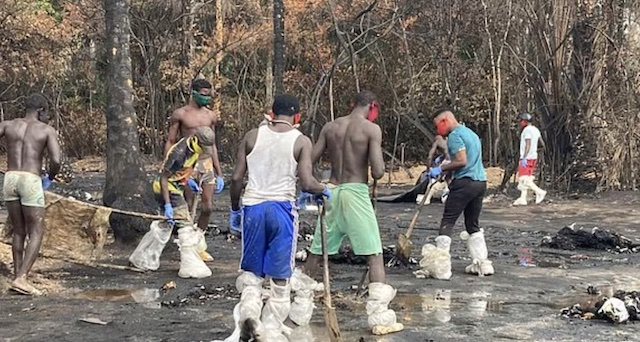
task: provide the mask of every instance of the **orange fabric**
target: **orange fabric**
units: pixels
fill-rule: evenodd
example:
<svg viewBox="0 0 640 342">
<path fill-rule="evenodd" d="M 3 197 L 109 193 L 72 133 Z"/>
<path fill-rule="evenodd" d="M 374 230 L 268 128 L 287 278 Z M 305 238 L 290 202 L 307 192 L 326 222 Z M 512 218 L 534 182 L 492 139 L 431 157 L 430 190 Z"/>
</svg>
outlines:
<svg viewBox="0 0 640 342">
<path fill-rule="evenodd" d="M 534 176 L 537 166 L 537 160 L 535 159 L 530 159 L 528 160 L 527 161 L 527 165 L 528 166 L 524 167 L 521 165 L 519 165 L 519 170 L 518 172 L 520 176 Z"/>
</svg>

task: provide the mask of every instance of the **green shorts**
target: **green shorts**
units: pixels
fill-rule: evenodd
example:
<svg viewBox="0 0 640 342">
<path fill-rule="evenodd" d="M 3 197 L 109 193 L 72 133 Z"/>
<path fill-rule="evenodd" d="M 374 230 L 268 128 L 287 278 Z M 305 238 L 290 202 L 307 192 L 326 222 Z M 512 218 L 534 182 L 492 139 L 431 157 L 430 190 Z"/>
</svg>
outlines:
<svg viewBox="0 0 640 342">
<path fill-rule="evenodd" d="M 42 184 L 42 179 L 37 175 L 29 172 L 19 171 L 9 171 L 5 173 L 3 190 L 4 194 L 4 200 L 8 202 L 11 201 L 18 201 L 19 199 L 21 205 L 31 207 L 45 207 L 45 199 Z"/>
<path fill-rule="evenodd" d="M 345 237 L 349 238 L 353 250 L 356 255 L 374 255 L 382 253 L 382 247 L 378 224 L 370 198 L 368 185 L 361 183 L 347 183 L 340 185 L 333 190 L 333 199 L 331 205 L 327 207 L 326 217 L 327 233 L 327 247 L 329 255 L 337 254 Z M 317 225 L 311 248 L 311 254 L 322 255 L 321 231 Z"/>
</svg>

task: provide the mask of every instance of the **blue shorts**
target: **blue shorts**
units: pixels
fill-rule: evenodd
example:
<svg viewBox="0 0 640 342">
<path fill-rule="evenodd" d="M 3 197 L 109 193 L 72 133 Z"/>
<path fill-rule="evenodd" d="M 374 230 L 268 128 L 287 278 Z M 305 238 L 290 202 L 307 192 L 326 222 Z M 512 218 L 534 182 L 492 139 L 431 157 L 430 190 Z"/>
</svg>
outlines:
<svg viewBox="0 0 640 342">
<path fill-rule="evenodd" d="M 260 277 L 268 276 L 274 279 L 287 279 L 291 277 L 295 264 L 295 257 L 298 228 L 298 213 L 291 202 L 266 202 L 251 206 L 245 206 L 244 211 L 242 231 L 242 238 L 243 246 L 241 262 L 241 270 L 249 271 Z"/>
</svg>

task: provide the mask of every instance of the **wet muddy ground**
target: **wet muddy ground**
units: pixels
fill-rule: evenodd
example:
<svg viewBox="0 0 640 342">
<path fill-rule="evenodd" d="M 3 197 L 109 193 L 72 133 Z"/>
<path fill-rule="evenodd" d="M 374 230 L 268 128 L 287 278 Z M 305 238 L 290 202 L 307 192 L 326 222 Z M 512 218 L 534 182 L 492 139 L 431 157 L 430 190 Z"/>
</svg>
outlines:
<svg viewBox="0 0 640 342">
<path fill-rule="evenodd" d="M 560 308 L 592 299 L 585 291 L 590 284 L 629 290 L 640 290 L 640 255 L 581 250 L 568 251 L 539 248 L 542 238 L 571 223 L 588 228 L 596 226 L 614 230 L 636 241 L 640 241 L 638 194 L 612 193 L 599 198 L 557 199 L 539 206 L 512 208 L 508 199 L 499 197 L 486 204 L 481 221 L 486 233 L 489 249 L 496 271 L 494 276 L 481 278 L 464 274 L 464 268 L 469 262 L 466 248 L 460 239 L 454 238 L 452 246 L 454 276 L 450 281 L 416 278 L 408 268 L 388 268 L 388 281 L 399 290 L 391 306 L 406 327 L 403 332 L 383 337 L 373 337 L 367 332 L 364 299 L 357 299 L 352 288 L 359 280 L 364 270 L 363 265 L 331 264 L 332 288 L 338 316 L 345 341 L 491 341 L 510 340 L 569 341 L 621 341 L 640 340 L 638 324 L 614 325 L 600 321 L 569 320 L 560 317 Z M 45 269 L 38 271 L 43 277 L 59 283 L 59 290 L 49 293 L 47 297 L 31 298 L 7 293 L 0 295 L 0 338 L 9 341 L 63 340 L 68 341 L 209 341 L 226 337 L 233 329 L 232 309 L 238 299 L 234 286 L 240 254 L 240 241 L 227 241 L 225 235 L 208 235 L 209 250 L 216 260 L 210 264 L 214 275 L 204 280 L 186 280 L 178 278 L 178 251 L 174 244 L 168 244 L 162 257 L 160 270 L 152 273 L 139 273 L 66 264 L 59 269 Z M 405 230 L 416 206 L 409 204 L 379 204 L 377 212 L 385 245 L 394 244 L 398 233 Z M 414 253 L 417 258 L 423 243 L 433 240 L 442 210 L 442 204 L 434 203 L 423 210 L 416 231 Z M 328 341 L 324 326 L 321 301 L 317 300 L 310 331 L 296 331 L 300 334 L 311 333 L 317 341 Z M 227 222 L 228 194 L 226 190 L 217 200 L 212 224 L 225 228 Z M 109 248 L 105 262 L 124 265 L 131 250 Z M 0 260 L 0 278 L 9 276 L 10 260 Z M 315 215 L 303 212 L 300 219 L 307 224 L 315 224 Z M 528 266 L 520 266 L 521 259 L 527 261 Z M 301 241 L 299 249 L 309 244 Z"/>
</svg>

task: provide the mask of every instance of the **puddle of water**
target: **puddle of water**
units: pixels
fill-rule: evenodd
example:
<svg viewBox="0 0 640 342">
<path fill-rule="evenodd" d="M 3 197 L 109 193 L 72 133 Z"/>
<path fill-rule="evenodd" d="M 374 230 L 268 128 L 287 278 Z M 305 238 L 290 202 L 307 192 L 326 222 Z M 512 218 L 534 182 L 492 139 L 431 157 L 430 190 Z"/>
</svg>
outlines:
<svg viewBox="0 0 640 342">
<path fill-rule="evenodd" d="M 121 302 L 150 303 L 155 302 L 160 297 L 160 293 L 158 289 L 144 288 L 142 289 L 101 289 L 85 291 L 82 292 L 77 295 L 78 298 L 94 301 Z"/>
<path fill-rule="evenodd" d="M 404 319 L 408 321 L 416 320 L 417 322 L 425 319 L 442 323 L 446 323 L 451 321 L 452 317 L 457 317 L 475 319 L 480 319 L 488 312 L 500 312 L 504 311 L 502 302 L 491 299 L 491 294 L 486 292 L 480 291 L 471 293 L 463 297 L 453 296 L 451 290 L 438 289 L 432 292 L 423 292 L 415 294 L 406 294 L 408 293 L 397 294 L 393 302 L 403 308 L 398 311 L 405 315 Z"/>
</svg>

